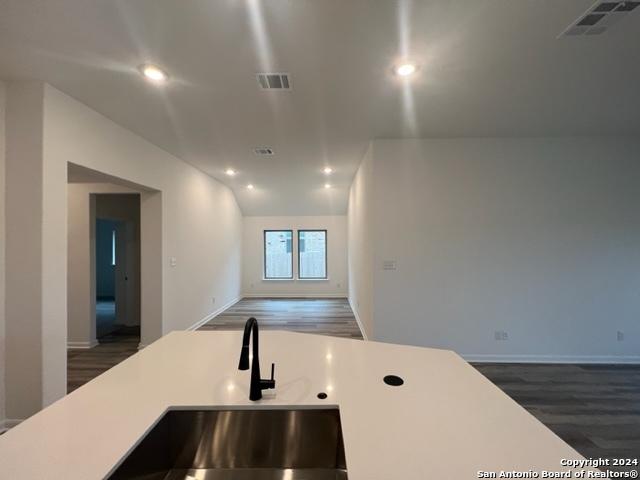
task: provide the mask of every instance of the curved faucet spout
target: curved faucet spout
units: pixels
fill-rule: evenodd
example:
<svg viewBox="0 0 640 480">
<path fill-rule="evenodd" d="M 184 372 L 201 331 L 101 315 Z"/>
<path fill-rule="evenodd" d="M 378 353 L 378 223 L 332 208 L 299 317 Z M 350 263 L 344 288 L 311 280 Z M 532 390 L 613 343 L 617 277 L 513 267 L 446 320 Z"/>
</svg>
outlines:
<svg viewBox="0 0 640 480">
<path fill-rule="evenodd" d="M 260 379 L 259 351 L 259 329 L 257 321 L 253 316 L 246 321 L 243 336 L 241 352 L 238 368 L 240 370 L 249 370 L 249 342 L 253 336 L 252 348 L 253 352 L 253 356 L 251 364 L 251 369 L 250 400 L 258 400 L 262 398 L 262 389 L 268 389 L 275 388 L 274 371 L 275 366 L 272 363 L 271 374 L 271 379 Z"/>
<path fill-rule="evenodd" d="M 258 325 L 257 321 L 254 317 L 250 317 L 245 324 L 242 343 L 242 347 L 238 369 L 241 370 L 249 370 L 249 343 L 253 332 L 254 344 L 253 342 L 254 348 L 253 357 L 257 359 L 258 345 Z"/>
</svg>

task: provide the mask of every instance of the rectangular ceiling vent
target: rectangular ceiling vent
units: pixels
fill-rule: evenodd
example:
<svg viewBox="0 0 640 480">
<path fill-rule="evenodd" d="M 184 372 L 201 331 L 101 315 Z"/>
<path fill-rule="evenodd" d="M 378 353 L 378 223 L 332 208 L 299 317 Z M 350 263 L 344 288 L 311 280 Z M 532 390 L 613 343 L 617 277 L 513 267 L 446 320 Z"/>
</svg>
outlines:
<svg viewBox="0 0 640 480">
<path fill-rule="evenodd" d="M 274 151 L 272 148 L 268 147 L 257 147 L 253 150 L 255 154 L 261 156 L 272 156 L 274 155 Z"/>
<path fill-rule="evenodd" d="M 599 0 L 561 33 L 559 37 L 570 36 L 599 35 L 604 33 L 623 18 L 640 6 L 640 0 L 629 1 L 617 0 Z"/>
<path fill-rule="evenodd" d="M 290 77 L 288 73 L 259 73 L 256 75 L 259 87 L 263 90 L 291 90 L 291 81 Z"/>
</svg>

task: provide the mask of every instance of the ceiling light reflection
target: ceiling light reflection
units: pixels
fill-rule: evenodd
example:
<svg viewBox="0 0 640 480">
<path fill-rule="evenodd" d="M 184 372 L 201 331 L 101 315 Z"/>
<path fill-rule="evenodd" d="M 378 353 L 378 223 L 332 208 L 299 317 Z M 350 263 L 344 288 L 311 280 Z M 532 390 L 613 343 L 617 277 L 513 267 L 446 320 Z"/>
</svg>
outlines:
<svg viewBox="0 0 640 480">
<path fill-rule="evenodd" d="M 403 64 L 398 66 L 395 68 L 395 72 L 398 76 L 407 77 L 413 75 L 417 70 L 417 69 L 416 65 L 409 63 L 405 64 Z"/>
<path fill-rule="evenodd" d="M 156 65 L 150 64 L 144 64 L 139 67 L 140 71 L 144 76 L 146 78 L 156 83 L 164 83 L 168 78 L 168 74 Z"/>
</svg>

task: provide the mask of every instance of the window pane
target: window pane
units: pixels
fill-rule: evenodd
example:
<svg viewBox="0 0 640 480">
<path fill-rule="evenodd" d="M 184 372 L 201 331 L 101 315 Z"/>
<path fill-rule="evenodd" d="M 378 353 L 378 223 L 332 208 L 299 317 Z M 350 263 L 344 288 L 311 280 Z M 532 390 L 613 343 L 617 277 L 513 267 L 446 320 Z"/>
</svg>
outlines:
<svg viewBox="0 0 640 480">
<path fill-rule="evenodd" d="M 292 231 L 265 231 L 264 236 L 265 246 L 264 244 L 265 256 L 265 278 L 293 278 L 292 260 Z"/>
<path fill-rule="evenodd" d="M 116 230 L 113 230 L 112 233 L 112 266 L 115 266 L 116 264 Z"/>
<path fill-rule="evenodd" d="M 299 231 L 298 245 L 299 253 L 299 278 L 327 278 L 326 253 L 326 231 Z"/>
</svg>

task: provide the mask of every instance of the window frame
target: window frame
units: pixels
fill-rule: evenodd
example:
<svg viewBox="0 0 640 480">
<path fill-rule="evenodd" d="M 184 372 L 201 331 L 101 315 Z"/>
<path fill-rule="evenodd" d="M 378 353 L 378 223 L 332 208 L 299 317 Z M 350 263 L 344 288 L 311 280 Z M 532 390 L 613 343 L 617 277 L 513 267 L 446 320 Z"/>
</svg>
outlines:
<svg viewBox="0 0 640 480">
<path fill-rule="evenodd" d="M 329 269 L 328 260 L 328 233 L 327 229 L 297 229 L 297 249 L 298 265 L 297 278 L 301 280 L 328 280 L 329 276 L 328 267 Z M 300 240 L 300 234 L 307 232 L 324 232 L 325 236 L 325 253 L 324 257 L 325 273 L 325 277 L 305 277 L 301 276 L 300 261 L 301 263 Z"/>
<path fill-rule="evenodd" d="M 264 229 L 263 232 L 263 280 L 294 280 L 294 235 L 293 237 L 294 230 L 290 229 Z M 289 232 L 291 235 L 291 277 L 267 277 L 267 259 L 266 242 L 267 233 L 272 233 L 275 232 Z"/>
</svg>

